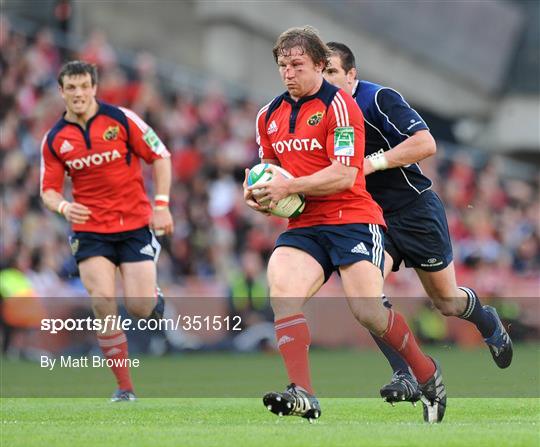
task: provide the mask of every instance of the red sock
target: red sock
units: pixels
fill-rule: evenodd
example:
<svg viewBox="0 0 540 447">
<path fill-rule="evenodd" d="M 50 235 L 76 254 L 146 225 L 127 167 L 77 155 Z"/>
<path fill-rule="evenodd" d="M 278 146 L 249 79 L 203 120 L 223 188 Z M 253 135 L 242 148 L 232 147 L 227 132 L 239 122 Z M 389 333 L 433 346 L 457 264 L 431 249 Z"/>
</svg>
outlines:
<svg viewBox="0 0 540 447">
<path fill-rule="evenodd" d="M 410 366 L 419 383 L 424 383 L 434 375 L 435 370 L 435 366 L 432 360 L 421 351 L 412 332 L 401 314 L 390 309 L 389 311 L 388 326 L 382 338 L 400 354 Z"/>
<path fill-rule="evenodd" d="M 120 359 L 124 360 L 128 359 L 128 345 L 126 335 L 122 332 L 111 335 L 97 335 L 99 345 L 106 359 Z M 119 389 L 132 391 L 133 389 L 129 368 L 124 361 L 122 366 L 112 366 L 111 369 L 115 376 L 118 384 Z"/>
<path fill-rule="evenodd" d="M 295 384 L 305 389 L 308 393 L 313 394 L 313 390 L 311 384 L 308 353 L 311 340 L 310 334 L 306 319 L 303 314 L 297 314 L 275 321 L 276 338 L 278 341 L 278 347 L 283 358 L 287 371 L 290 382 Z"/>
</svg>

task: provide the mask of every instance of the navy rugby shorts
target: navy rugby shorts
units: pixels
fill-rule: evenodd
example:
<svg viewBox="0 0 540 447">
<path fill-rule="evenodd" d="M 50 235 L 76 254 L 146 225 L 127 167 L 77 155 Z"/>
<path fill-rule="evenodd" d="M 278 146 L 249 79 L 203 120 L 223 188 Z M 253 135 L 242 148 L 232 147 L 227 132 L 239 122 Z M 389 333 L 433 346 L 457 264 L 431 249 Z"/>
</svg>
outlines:
<svg viewBox="0 0 540 447">
<path fill-rule="evenodd" d="M 323 267 L 325 283 L 334 271 L 343 266 L 366 260 L 372 263 L 381 269 L 381 274 L 384 270 L 384 233 L 381 226 L 374 224 L 343 224 L 339 225 L 321 225 L 291 229 L 281 234 L 276 241 L 275 247 L 286 246 L 297 248 L 309 254 Z"/>
<path fill-rule="evenodd" d="M 447 267 L 453 259 L 452 246 L 444 206 L 435 192 L 428 190 L 420 194 L 417 199 L 402 209 L 384 216 L 388 227 L 385 237 L 385 250 L 392 256 L 393 262 L 392 271 L 398 271 L 401 263 L 404 262 L 407 268 L 416 268 L 428 271 L 439 271 Z"/>
<path fill-rule="evenodd" d="M 94 256 L 104 256 L 116 265 L 129 262 L 137 262 L 151 260 L 157 262 L 161 247 L 152 230 L 147 226 L 141 228 L 124 232 L 112 233 L 76 232 L 69 238 L 72 253 L 77 263 Z"/>
</svg>

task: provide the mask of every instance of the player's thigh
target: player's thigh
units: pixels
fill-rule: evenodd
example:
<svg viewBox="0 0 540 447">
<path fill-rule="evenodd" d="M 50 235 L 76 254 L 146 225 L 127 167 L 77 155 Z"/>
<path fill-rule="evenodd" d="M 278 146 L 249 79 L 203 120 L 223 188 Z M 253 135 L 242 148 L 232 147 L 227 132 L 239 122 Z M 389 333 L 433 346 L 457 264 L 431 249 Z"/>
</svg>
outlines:
<svg viewBox="0 0 540 447">
<path fill-rule="evenodd" d="M 343 286 L 349 306 L 354 316 L 360 323 L 376 333 L 380 333 L 385 330 L 387 323 L 387 311 L 382 303 L 381 296 L 384 282 L 380 268 L 368 261 L 364 260 L 347 266 L 340 267 L 340 272 Z"/>
<path fill-rule="evenodd" d="M 465 311 L 467 304 L 467 297 L 465 293 L 458 288 L 455 274 L 454 263 L 450 261 L 450 264 L 443 269 L 435 272 L 426 271 L 421 269 L 415 269 L 418 275 L 426 292 L 443 315 L 448 316 L 459 316 Z"/>
<path fill-rule="evenodd" d="M 385 258 L 384 265 L 384 279 L 388 278 L 388 277 L 392 271 L 394 263 L 394 260 L 390 253 L 389 254 L 386 250 L 384 253 L 384 260 Z"/>
<path fill-rule="evenodd" d="M 451 263 L 453 258 L 452 247 L 444 206 L 436 194 L 431 191 L 425 191 L 412 205 L 401 212 L 397 218 L 390 221 L 390 229 L 394 240 L 398 246 L 403 257 L 406 267 L 419 269 L 429 272 L 437 272 L 443 270 Z"/>
<path fill-rule="evenodd" d="M 92 306 L 95 315 L 99 318 L 103 318 L 108 315 L 115 315 L 117 312 L 117 307 L 115 293 L 115 283 L 116 265 L 106 258 L 102 256 L 94 256 L 80 261 L 78 265 L 80 277 L 83 284 L 91 298 Z"/>
<path fill-rule="evenodd" d="M 93 256 L 80 261 L 78 265 L 81 280 L 89 295 L 93 297 L 115 297 L 115 281 L 116 265 L 104 256 Z"/>
<path fill-rule="evenodd" d="M 125 304 L 129 313 L 138 317 L 147 317 L 151 312 L 156 302 L 156 285 L 157 279 L 156 268 L 155 261 L 147 260 L 136 262 L 128 262 L 120 264 L 120 269 L 124 294 Z"/>
<path fill-rule="evenodd" d="M 305 302 L 318 291 L 324 283 L 325 277 L 324 270 L 317 260 L 307 253 L 295 247 L 283 246 L 279 246 L 274 251 L 268 263 L 268 280 L 270 291 L 271 303 L 277 318 L 277 314 L 299 311 Z"/>
<path fill-rule="evenodd" d="M 126 308 L 132 316 L 143 318 L 150 314 L 156 302 L 156 289 L 157 281 L 156 264 L 161 248 L 159 243 L 150 229 L 146 226 L 141 228 L 122 233 L 122 240 L 117 243 L 118 256 L 122 278 Z"/>
<path fill-rule="evenodd" d="M 453 262 L 450 262 L 446 267 L 441 270 L 435 271 L 427 271 L 419 268 L 415 269 L 416 272 L 427 294 L 432 298 L 448 298 L 455 297 L 460 295 L 456 280 L 455 270 Z"/>
</svg>

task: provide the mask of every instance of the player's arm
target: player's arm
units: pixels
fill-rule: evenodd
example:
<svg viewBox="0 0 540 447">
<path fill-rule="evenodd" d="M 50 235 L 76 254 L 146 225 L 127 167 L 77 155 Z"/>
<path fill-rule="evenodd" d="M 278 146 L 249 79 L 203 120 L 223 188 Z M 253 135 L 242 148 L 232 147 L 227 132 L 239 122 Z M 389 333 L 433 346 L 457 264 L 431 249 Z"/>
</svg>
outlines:
<svg viewBox="0 0 540 447">
<path fill-rule="evenodd" d="M 85 206 L 76 202 L 69 202 L 62 195 L 64 178 L 65 173 L 63 164 L 53 155 L 47 146 L 46 135 L 41 143 L 41 172 L 40 195 L 45 206 L 53 212 L 57 212 L 65 217 L 70 222 L 77 224 L 85 223 L 89 218 L 91 211 Z"/>
<path fill-rule="evenodd" d="M 152 165 L 153 171 L 155 198 L 151 226 L 155 231 L 157 235 L 166 234 L 172 234 L 173 230 L 173 221 L 169 206 L 169 197 L 172 180 L 172 169 L 170 157 L 166 158 L 160 158 L 155 160 Z"/>
<path fill-rule="evenodd" d="M 378 170 L 384 170 L 403 166 L 418 162 L 436 153 L 436 143 L 424 121 L 415 110 L 410 107 L 399 93 L 391 89 L 380 89 L 375 99 L 376 104 L 381 113 L 381 128 L 399 132 L 405 139 L 391 149 L 383 153 L 375 154 L 364 160 L 364 174 L 367 175 Z"/>
<path fill-rule="evenodd" d="M 263 112 L 265 108 L 263 107 L 257 116 L 256 123 L 256 141 L 259 147 L 259 156 L 261 159 L 261 163 L 267 163 L 273 165 L 280 165 L 279 160 L 275 158 L 275 154 L 268 140 L 267 135 L 264 130 L 265 116 L 266 114 Z M 245 168 L 245 176 L 243 184 L 243 194 L 244 200 L 247 206 L 256 211 L 269 215 L 269 210 L 267 206 L 263 206 L 258 203 L 252 191 L 248 185 L 247 181 L 249 173 L 249 169 Z M 259 199 L 262 197 L 256 197 Z"/>
<path fill-rule="evenodd" d="M 174 228 L 172 216 L 169 207 L 169 197 L 172 179 L 172 170 L 170 157 L 170 153 L 153 129 L 136 114 L 129 109 L 121 108 L 127 118 L 130 130 L 129 135 L 129 143 L 136 155 L 143 159 L 145 162 L 152 165 L 154 186 L 155 194 L 153 211 L 150 223 L 150 227 L 155 231 L 156 235 L 172 234 Z"/>
<path fill-rule="evenodd" d="M 266 170 L 273 174 L 271 181 L 254 185 L 247 189 L 259 189 L 263 195 L 259 198 L 262 201 L 270 200 L 270 209 L 280 200 L 291 194 L 298 193 L 313 196 L 321 196 L 333 194 L 352 188 L 355 182 L 358 171 L 358 167 L 347 166 L 331 158 L 331 165 L 311 175 L 287 179 L 280 175 L 278 170 L 271 166 Z"/>
<path fill-rule="evenodd" d="M 41 197 L 46 207 L 53 212 L 57 212 L 65 217 L 67 221 L 77 224 L 84 224 L 89 218 L 91 211 L 85 206 L 76 202 L 70 202 L 65 199 L 62 194 L 53 189 L 48 189 L 41 192 Z"/>
</svg>

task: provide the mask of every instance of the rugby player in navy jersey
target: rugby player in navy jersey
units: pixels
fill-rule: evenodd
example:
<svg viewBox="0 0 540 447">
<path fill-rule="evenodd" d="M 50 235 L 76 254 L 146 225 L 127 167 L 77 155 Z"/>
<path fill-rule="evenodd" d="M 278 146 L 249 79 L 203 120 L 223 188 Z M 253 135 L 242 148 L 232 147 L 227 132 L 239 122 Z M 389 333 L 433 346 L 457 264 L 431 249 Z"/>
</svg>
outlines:
<svg viewBox="0 0 540 447">
<path fill-rule="evenodd" d="M 396 90 L 369 82 L 358 80 L 353 53 L 345 44 L 329 41 L 328 46 L 331 51 L 330 62 L 324 73 L 326 80 L 353 96 L 363 113 L 365 121 L 365 152 L 364 169 L 367 190 L 382 208 L 388 228 L 385 238 L 385 277 L 398 270 L 402 262 L 409 268 L 414 268 L 426 292 L 443 315 L 459 317 L 473 323 L 482 335 L 498 367 L 506 368 L 511 364 L 513 352 L 511 339 L 503 326 L 495 308 L 482 304 L 472 288 L 457 285 L 447 221 L 443 205 L 436 193 L 431 190 L 432 182 L 422 173 L 418 162 L 436 153 L 436 144 L 425 122 Z M 390 402 L 418 400 L 421 395 L 414 377 L 400 355 L 380 338 L 371 334 L 395 371 L 392 381 L 381 389 L 381 396 Z M 383 297 L 386 305 L 391 306 L 387 299 Z"/>
</svg>

